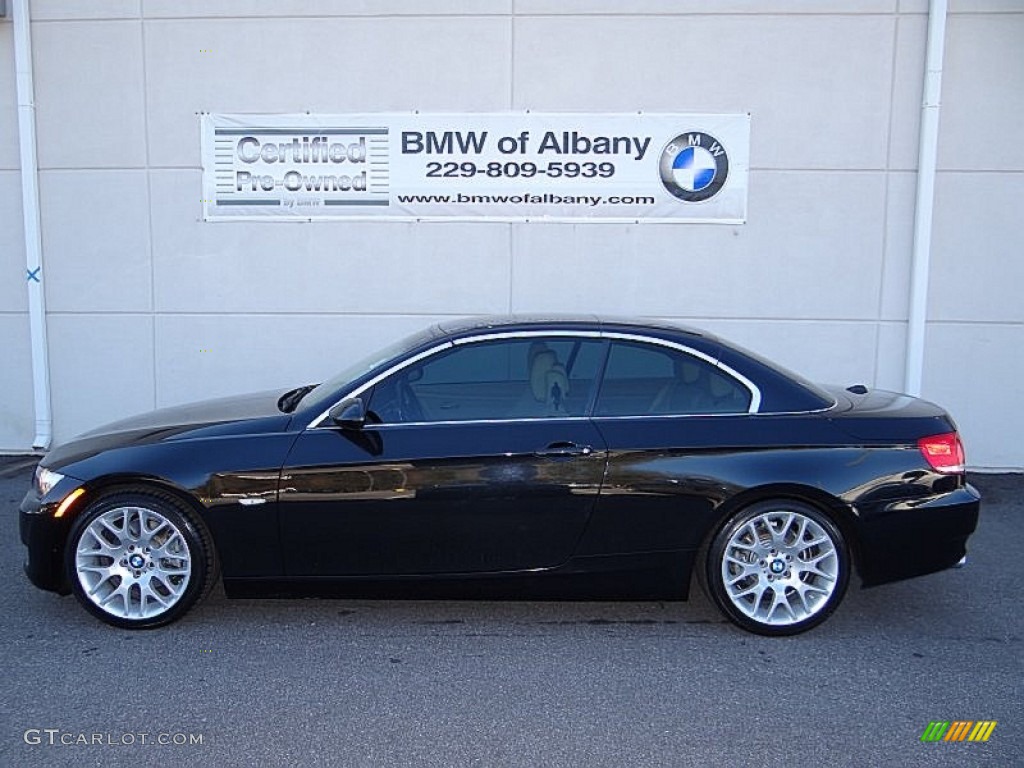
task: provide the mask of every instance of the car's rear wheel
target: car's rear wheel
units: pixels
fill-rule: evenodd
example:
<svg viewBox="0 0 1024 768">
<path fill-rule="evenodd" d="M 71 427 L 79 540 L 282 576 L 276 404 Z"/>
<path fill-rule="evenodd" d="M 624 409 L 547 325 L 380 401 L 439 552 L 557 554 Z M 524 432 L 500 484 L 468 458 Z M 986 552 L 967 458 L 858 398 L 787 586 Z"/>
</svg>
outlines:
<svg viewBox="0 0 1024 768">
<path fill-rule="evenodd" d="M 208 592 L 217 574 L 212 543 L 206 529 L 184 502 L 172 495 L 155 489 L 133 489 L 102 495 L 86 508 L 73 525 L 65 553 L 65 562 L 74 594 L 88 611 L 107 623 L 124 628 L 140 629 L 161 626 L 179 618 Z"/>
<path fill-rule="evenodd" d="M 813 507 L 793 500 L 770 500 L 756 503 L 736 513 L 721 527 L 708 546 L 704 574 L 708 592 L 723 613 L 739 627 L 763 635 L 792 635 L 808 630 L 824 621 L 841 602 L 849 581 L 850 561 L 849 550 L 841 531 L 826 515 Z"/>
</svg>

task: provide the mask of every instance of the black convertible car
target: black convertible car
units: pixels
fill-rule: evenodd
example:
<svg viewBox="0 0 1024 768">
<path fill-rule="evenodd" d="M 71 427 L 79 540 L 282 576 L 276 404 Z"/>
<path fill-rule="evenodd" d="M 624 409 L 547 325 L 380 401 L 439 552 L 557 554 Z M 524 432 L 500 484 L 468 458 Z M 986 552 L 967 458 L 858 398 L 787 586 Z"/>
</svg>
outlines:
<svg viewBox="0 0 1024 768">
<path fill-rule="evenodd" d="M 864 388 L 823 389 L 704 332 L 658 323 L 589 317 L 546 319 L 509 317 L 442 323 L 403 341 L 319 385 L 165 409 L 95 430 L 46 454 L 20 510 L 20 533 L 29 555 L 25 571 L 37 587 L 75 596 L 95 616 L 118 627 L 151 628 L 179 619 L 222 576 L 227 595 L 316 594 L 543 598 L 686 599 L 693 574 L 725 615 L 739 626 L 761 634 L 792 634 L 811 628 L 836 610 L 854 569 L 866 587 L 936 571 L 961 563 L 979 514 L 979 495 L 965 480 L 963 449 L 951 417 L 938 406 L 912 397 Z"/>
</svg>

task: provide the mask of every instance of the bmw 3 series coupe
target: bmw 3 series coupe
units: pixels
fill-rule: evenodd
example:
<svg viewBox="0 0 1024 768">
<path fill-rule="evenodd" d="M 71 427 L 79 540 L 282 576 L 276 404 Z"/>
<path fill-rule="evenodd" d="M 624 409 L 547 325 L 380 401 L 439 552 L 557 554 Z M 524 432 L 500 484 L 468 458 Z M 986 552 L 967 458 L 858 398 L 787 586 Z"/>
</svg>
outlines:
<svg viewBox="0 0 1024 768">
<path fill-rule="evenodd" d="M 227 597 L 305 593 L 356 596 L 518 598 L 686 599 L 694 577 L 726 617 L 744 629 L 767 635 L 795 634 L 821 623 L 839 606 L 852 576 L 867 587 L 943 570 L 962 562 L 979 514 L 979 495 L 966 480 L 963 448 L 952 418 L 941 408 L 918 398 L 856 386 L 847 389 L 819 387 L 712 335 L 664 323 L 595 317 L 551 318 L 500 317 L 441 323 L 351 366 L 322 384 L 163 409 L 97 429 L 51 451 L 41 461 L 19 516 L 28 577 L 39 588 L 75 596 L 88 612 L 117 627 L 151 628 L 177 620 L 222 579 Z"/>
</svg>

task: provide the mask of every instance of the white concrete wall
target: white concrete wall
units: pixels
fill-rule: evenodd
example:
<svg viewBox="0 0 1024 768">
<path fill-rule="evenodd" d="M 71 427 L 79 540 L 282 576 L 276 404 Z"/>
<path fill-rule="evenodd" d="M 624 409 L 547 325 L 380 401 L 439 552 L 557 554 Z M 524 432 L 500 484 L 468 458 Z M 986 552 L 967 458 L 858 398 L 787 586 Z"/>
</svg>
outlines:
<svg viewBox="0 0 1024 768">
<path fill-rule="evenodd" d="M 926 366 L 924 393 L 949 407 L 961 425 L 972 461 L 995 467 L 1024 467 L 1024 450 L 1016 439 L 1024 430 L 1024 412 L 1012 403 L 1020 393 L 1024 369 L 1024 170 L 1024 141 L 1020 138 L 1024 116 L 1024 0 L 993 0 L 959 5 L 1008 12 L 954 14 L 950 20 L 943 99 Z"/>
<path fill-rule="evenodd" d="M 384 0 L 340 3 L 327 0 L 34 0 L 33 11 L 44 251 L 57 440 L 139 410 L 210 396 L 318 380 L 353 356 L 443 316 L 531 310 L 593 311 L 677 318 L 724 334 L 818 380 L 901 388 L 926 17 L 925 0 Z M 313 223 L 202 223 L 198 112 L 365 112 L 408 111 L 750 111 L 753 116 L 748 225 L 690 225 Z M 1024 467 L 1024 415 L 1006 407 L 1024 373 L 1024 304 L 1016 296 L 1024 280 L 1024 144 L 1016 138 L 1024 115 L 1024 0 L 952 0 L 947 43 L 925 394 L 948 407 L 961 424 L 972 466 Z M 33 437 L 10 24 L 0 24 L 0 269 L 0 450 L 26 449 Z"/>
</svg>

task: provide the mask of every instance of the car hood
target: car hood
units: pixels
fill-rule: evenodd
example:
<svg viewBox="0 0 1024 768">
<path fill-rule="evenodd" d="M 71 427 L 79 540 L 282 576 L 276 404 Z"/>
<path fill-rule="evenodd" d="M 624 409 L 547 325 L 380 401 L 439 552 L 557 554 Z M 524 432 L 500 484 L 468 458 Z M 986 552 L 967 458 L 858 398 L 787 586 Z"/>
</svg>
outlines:
<svg viewBox="0 0 1024 768">
<path fill-rule="evenodd" d="M 169 440 L 192 439 L 230 434 L 276 432 L 285 430 L 291 418 L 291 414 L 281 413 L 276 404 L 283 391 L 276 389 L 264 392 L 214 399 L 161 409 L 101 426 L 51 450 L 41 463 L 55 469 L 103 451 L 135 444 Z"/>
</svg>

